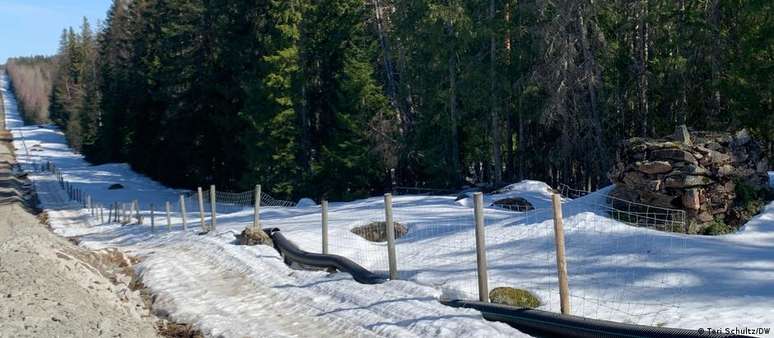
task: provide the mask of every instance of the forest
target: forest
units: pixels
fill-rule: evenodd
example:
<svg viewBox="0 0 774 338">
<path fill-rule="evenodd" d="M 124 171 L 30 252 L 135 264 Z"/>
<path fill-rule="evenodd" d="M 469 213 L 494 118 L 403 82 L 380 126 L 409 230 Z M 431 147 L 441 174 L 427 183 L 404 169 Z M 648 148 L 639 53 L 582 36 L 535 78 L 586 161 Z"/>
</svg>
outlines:
<svg viewBox="0 0 774 338">
<path fill-rule="evenodd" d="M 178 187 L 214 184 L 227 190 L 246 190 L 258 182 L 282 198 L 313 197 L 346 200 L 386 191 L 393 185 L 451 189 L 474 184 L 494 186 L 527 178 L 592 190 L 605 185 L 618 143 L 627 138 L 668 136 L 680 123 L 699 130 L 733 130 L 747 128 L 774 151 L 774 2 L 767 0 L 465 0 L 114 0 L 105 21 L 93 27 L 85 19 L 81 27 L 64 29 L 56 56 L 10 59 L 6 67 L 27 120 L 37 123 L 53 122 L 63 129 L 71 146 L 94 163 L 123 162 L 161 182 Z"/>
</svg>

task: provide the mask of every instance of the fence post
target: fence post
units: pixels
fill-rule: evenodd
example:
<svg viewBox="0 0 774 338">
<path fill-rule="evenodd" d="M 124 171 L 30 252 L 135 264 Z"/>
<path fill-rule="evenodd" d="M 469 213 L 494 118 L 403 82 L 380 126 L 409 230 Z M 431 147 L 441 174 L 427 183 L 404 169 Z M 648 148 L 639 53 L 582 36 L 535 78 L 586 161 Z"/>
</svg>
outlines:
<svg viewBox="0 0 774 338">
<path fill-rule="evenodd" d="M 93 211 L 93 209 L 91 207 L 91 197 L 90 195 L 86 195 L 86 206 L 92 216 L 94 216 Z"/>
<path fill-rule="evenodd" d="M 568 281 L 568 276 L 565 255 L 565 243 L 563 229 L 563 219 L 561 205 L 561 200 L 559 194 L 553 194 L 552 198 L 554 225 L 554 229 L 556 252 L 557 269 L 559 282 L 561 306 L 560 304 L 561 313 L 568 315 L 570 314 L 569 290 Z"/>
<path fill-rule="evenodd" d="M 260 217 L 261 195 L 261 185 L 259 184 L 255 186 L 255 191 L 254 212 L 253 229 L 256 230 L 260 229 Z"/>
<path fill-rule="evenodd" d="M 100 223 L 102 224 L 106 223 L 104 221 L 104 207 L 101 203 L 99 206 Z"/>
<path fill-rule="evenodd" d="M 150 205 L 150 213 L 151 229 L 152 233 L 155 229 L 155 214 L 154 205 L 152 202 Z"/>
<path fill-rule="evenodd" d="M 181 194 L 179 197 L 181 214 L 183 230 L 187 230 L 187 219 L 185 201 L 184 196 Z"/>
<path fill-rule="evenodd" d="M 484 302 L 489 302 L 488 277 L 485 240 L 485 222 L 483 208 L 483 194 L 479 192 L 474 194 L 474 206 L 475 228 L 477 263 L 478 286 L 479 294 L 479 301 Z"/>
<path fill-rule="evenodd" d="M 204 213 L 203 192 L 201 187 L 197 187 L 198 197 L 199 211 L 201 223 L 201 229 L 202 231 L 206 231 L 205 217 Z"/>
<path fill-rule="evenodd" d="M 135 216 L 137 219 L 138 224 L 142 225 L 143 223 L 142 217 L 139 209 L 139 204 L 138 200 L 134 200 L 133 203 L 133 207 L 135 212 Z"/>
<path fill-rule="evenodd" d="M 392 196 L 389 192 L 384 195 L 385 212 L 386 228 L 388 244 L 389 275 L 390 280 L 398 280 L 397 267 L 395 245 L 395 239 L 393 219 L 392 208 Z"/>
<path fill-rule="evenodd" d="M 171 206 L 169 201 L 168 200 L 165 204 L 166 210 L 166 215 L 168 231 L 171 231 Z"/>
<path fill-rule="evenodd" d="M 322 233 L 322 254 L 329 254 L 328 229 L 328 200 L 321 200 Z"/>
<path fill-rule="evenodd" d="M 211 184 L 210 188 L 210 192 L 211 212 L 211 226 L 210 230 L 215 232 L 217 220 L 216 207 L 217 202 L 216 191 L 216 186 Z"/>
</svg>

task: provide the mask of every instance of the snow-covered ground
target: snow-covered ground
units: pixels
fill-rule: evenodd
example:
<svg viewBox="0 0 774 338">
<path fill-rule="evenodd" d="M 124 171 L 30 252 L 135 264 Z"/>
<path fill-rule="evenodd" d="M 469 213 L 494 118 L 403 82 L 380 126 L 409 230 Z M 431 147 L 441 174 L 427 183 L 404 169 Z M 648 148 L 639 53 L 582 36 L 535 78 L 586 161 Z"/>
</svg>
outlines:
<svg viewBox="0 0 774 338">
<path fill-rule="evenodd" d="M 146 285 L 158 294 L 158 304 L 177 321 L 191 322 L 214 335 L 236 336 L 287 335 L 491 336 L 520 334 L 505 325 L 483 321 L 477 312 L 446 308 L 438 303 L 437 298 L 476 298 L 476 265 L 473 214 L 469 201 L 442 196 L 394 196 L 394 219 L 410 229 L 407 235 L 397 240 L 398 266 L 401 280 L 373 286 L 360 285 L 344 274 L 290 270 L 275 251 L 266 247 L 233 246 L 233 236 L 253 221 L 252 210 L 219 213 L 216 234 L 197 236 L 199 215 L 194 204 L 188 204 L 188 230 L 183 230 L 178 212 L 173 213 L 171 231 L 164 228 L 151 233 L 149 225 L 102 225 L 70 202 L 51 175 L 32 175 L 56 233 L 66 236 L 80 235 L 83 245 L 93 248 L 116 247 L 145 258 L 140 267 Z M 774 321 L 774 202 L 736 234 L 712 237 L 682 235 L 629 226 L 610 219 L 604 209 L 604 190 L 563 203 L 573 314 L 595 318 L 683 328 L 767 327 Z M 490 207 L 486 208 L 486 234 L 490 287 L 512 286 L 531 290 L 541 298 L 544 310 L 559 311 L 549 188 L 542 182 L 526 181 L 513 185 L 509 191 L 493 198 L 521 195 L 538 209 L 522 214 Z M 139 199 L 143 205 L 177 202 L 179 191 L 166 188 L 120 164 L 92 166 L 67 148 L 62 133 L 50 127 L 22 126 L 13 104 L 8 104 L 8 125 L 13 128 L 20 161 L 49 160 L 65 172 L 65 178 L 103 204 Z M 383 202 L 381 196 L 347 203 L 331 203 L 329 209 L 331 251 L 348 257 L 374 271 L 386 274 L 387 256 L 384 244 L 367 242 L 349 231 L 354 227 L 383 219 Z M 263 227 L 276 227 L 305 250 L 320 252 L 320 207 L 298 208 L 263 208 L 260 217 Z M 127 188 L 119 191 L 105 189 L 111 183 L 121 183 Z M 24 156 L 24 147 L 37 149 Z M 157 225 L 167 222 L 164 217 L 157 217 Z"/>
</svg>

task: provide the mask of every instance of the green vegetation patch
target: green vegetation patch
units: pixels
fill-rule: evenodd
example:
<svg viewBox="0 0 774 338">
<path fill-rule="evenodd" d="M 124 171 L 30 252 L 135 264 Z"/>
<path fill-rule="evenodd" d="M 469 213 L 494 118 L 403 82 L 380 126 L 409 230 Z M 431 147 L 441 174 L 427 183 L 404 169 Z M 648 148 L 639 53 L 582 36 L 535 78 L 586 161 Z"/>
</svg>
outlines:
<svg viewBox="0 0 774 338">
<path fill-rule="evenodd" d="M 525 308 L 538 308 L 541 304 L 539 298 L 527 290 L 509 287 L 498 287 L 490 291 L 489 296 L 490 301 L 493 303 L 501 304 Z"/>
</svg>

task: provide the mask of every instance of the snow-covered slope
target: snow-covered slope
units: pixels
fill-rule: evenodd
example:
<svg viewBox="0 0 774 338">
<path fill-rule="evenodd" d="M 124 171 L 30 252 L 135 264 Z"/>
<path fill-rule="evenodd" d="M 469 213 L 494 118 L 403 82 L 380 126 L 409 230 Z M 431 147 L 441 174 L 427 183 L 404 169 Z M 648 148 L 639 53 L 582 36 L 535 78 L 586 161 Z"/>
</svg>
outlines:
<svg viewBox="0 0 774 338">
<path fill-rule="evenodd" d="M 116 247 L 146 257 L 141 269 L 147 285 L 159 294 L 160 305 L 177 320 L 193 322 L 212 334 L 260 336 L 268 323 L 254 316 L 276 319 L 278 333 L 293 334 L 282 327 L 298 325 L 302 332 L 327 334 L 335 331 L 353 335 L 430 336 L 490 336 L 519 334 L 504 325 L 483 321 L 478 313 L 446 308 L 436 302 L 439 297 L 476 298 L 476 260 L 472 208 L 450 196 L 394 196 L 394 219 L 410 229 L 407 235 L 397 240 L 398 266 L 401 280 L 374 286 L 359 285 L 346 275 L 288 269 L 274 249 L 232 245 L 233 236 L 253 220 L 251 209 L 219 214 L 217 234 L 197 237 L 198 213 L 189 208 L 189 231 L 182 231 L 180 215 L 173 213 L 171 230 L 150 231 L 149 226 L 98 225 L 82 211 L 74 213 L 51 176 L 36 174 L 35 179 L 55 231 L 63 235 L 81 235 L 82 244 L 93 248 Z M 597 318 L 685 328 L 770 326 L 774 319 L 774 203 L 736 234 L 712 237 L 683 235 L 633 227 L 611 219 L 603 206 L 605 189 L 582 198 L 566 201 L 563 205 L 573 314 Z M 545 310 L 559 311 L 549 194 L 543 182 L 527 181 L 514 185 L 495 198 L 518 196 L 528 199 L 538 209 L 524 214 L 493 208 L 486 208 L 486 234 L 490 287 L 511 286 L 527 289 L 540 296 Z M 91 166 L 68 150 L 61 133 L 50 128 L 23 127 L 9 114 L 19 148 L 39 144 L 43 151 L 31 153 L 32 158 L 50 160 L 66 172 L 67 178 L 102 202 L 140 199 L 144 204 L 176 201 L 178 193 L 131 171 L 126 165 Z M 330 251 L 350 258 L 372 270 L 386 274 L 387 258 L 385 244 L 368 242 L 349 231 L 354 227 L 383 219 L 383 201 L 380 196 L 346 203 L 330 203 Z M 262 208 L 261 217 L 263 227 L 278 227 L 304 250 L 321 252 L 320 208 L 312 206 L 305 208 Z M 120 192 L 106 190 L 104 185 L 119 182 L 128 188 Z M 297 316 L 295 323 L 285 315 Z"/>
</svg>

